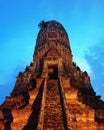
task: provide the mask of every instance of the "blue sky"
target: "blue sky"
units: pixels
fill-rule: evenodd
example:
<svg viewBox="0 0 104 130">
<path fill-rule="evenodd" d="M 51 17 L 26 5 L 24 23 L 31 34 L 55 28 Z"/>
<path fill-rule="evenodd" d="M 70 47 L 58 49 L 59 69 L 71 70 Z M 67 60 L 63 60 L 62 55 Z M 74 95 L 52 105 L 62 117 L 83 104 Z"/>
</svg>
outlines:
<svg viewBox="0 0 104 130">
<path fill-rule="evenodd" d="M 52 20 L 56 20 L 63 24 L 68 34 L 70 42 L 71 50 L 72 48 L 73 59 L 81 69 L 81 70 L 85 71 L 86 70 L 89 74 L 91 79 L 92 85 L 97 94 L 102 96 L 102 99 L 104 99 L 104 59 L 103 61 L 104 52 L 104 0 L 0 0 L 0 103 L 4 102 L 5 96 L 9 96 L 14 86 L 15 81 L 19 71 L 24 71 L 26 65 L 29 65 L 32 60 L 37 34 L 39 30 L 38 25 L 41 20 L 46 20 L 44 21 Z"/>
</svg>

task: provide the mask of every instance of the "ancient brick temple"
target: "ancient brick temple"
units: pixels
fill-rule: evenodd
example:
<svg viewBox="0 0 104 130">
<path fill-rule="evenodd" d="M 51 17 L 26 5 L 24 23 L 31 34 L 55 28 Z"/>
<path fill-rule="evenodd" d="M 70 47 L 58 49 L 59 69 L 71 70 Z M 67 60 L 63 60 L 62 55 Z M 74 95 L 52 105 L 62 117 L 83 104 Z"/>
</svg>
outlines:
<svg viewBox="0 0 104 130">
<path fill-rule="evenodd" d="M 61 24 L 55 21 L 50 21 L 46 22 L 42 21 L 39 25 L 40 26 L 40 30 L 37 38 L 36 45 L 33 57 L 33 62 L 29 64 L 31 65 L 26 67 L 25 71 L 18 74 L 14 88 L 10 96 L 6 98 L 5 102 L 0 106 L 0 130 L 104 130 L 104 102 L 100 98 L 100 96 L 96 96 L 96 94 L 91 85 L 89 76 L 88 76 L 87 72 L 82 72 L 78 66 L 72 61 L 72 55 L 70 47 L 70 44 L 67 33 L 64 28 Z"/>
</svg>

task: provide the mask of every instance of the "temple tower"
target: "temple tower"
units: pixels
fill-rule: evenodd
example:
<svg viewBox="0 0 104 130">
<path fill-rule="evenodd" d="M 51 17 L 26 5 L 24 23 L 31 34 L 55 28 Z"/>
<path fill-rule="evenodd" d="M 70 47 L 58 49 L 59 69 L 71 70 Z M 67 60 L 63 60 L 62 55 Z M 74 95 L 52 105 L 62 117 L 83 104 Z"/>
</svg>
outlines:
<svg viewBox="0 0 104 130">
<path fill-rule="evenodd" d="M 36 44 L 34 51 L 33 58 L 33 62 L 30 63 L 30 66 L 27 66 L 24 72 L 20 72 L 16 78 L 16 82 L 12 92 L 10 96 L 5 98 L 7 99 L 4 102 L 0 107 L 0 129 L 3 130 L 62 130 L 104 130 L 104 102 L 100 98 L 100 96 L 97 96 L 90 82 L 90 79 L 86 71 L 82 72 L 78 66 L 73 62 L 69 38 L 68 40 L 68 35 L 63 26 L 58 22 L 53 20 L 46 22 L 43 21 L 39 23 L 40 30 L 37 37 Z"/>
<path fill-rule="evenodd" d="M 34 54 L 34 59 L 33 57 L 34 63 L 34 68 L 36 69 L 35 74 L 39 74 L 43 77 L 46 77 L 48 73 L 47 72 L 53 68 L 53 69 L 57 68 L 58 69 L 58 73 L 59 75 L 63 73 L 65 73 L 65 71 L 64 67 L 68 68 L 68 65 L 72 64 L 72 57 L 71 52 L 70 45 L 69 41 L 68 36 L 63 26 L 59 23 L 55 21 L 51 21 L 47 22 L 42 21 L 40 24 L 40 28 L 41 28 L 38 35 L 35 49 Z"/>
</svg>

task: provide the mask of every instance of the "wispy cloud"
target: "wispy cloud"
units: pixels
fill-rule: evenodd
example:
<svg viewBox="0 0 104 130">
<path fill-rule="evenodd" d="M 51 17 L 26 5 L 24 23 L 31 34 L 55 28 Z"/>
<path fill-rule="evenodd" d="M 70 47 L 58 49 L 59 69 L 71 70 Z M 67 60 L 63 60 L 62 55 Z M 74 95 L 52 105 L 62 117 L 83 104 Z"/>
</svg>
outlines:
<svg viewBox="0 0 104 130">
<path fill-rule="evenodd" d="M 86 52 L 86 56 L 85 57 L 91 68 L 92 72 L 94 76 L 91 77 L 92 84 L 94 88 L 98 95 L 101 95 L 104 100 L 104 41 L 102 42 L 101 42 L 92 47 L 89 48 L 88 52 Z"/>
<path fill-rule="evenodd" d="M 11 71 L 13 72 L 10 71 L 6 73 L 4 70 L 3 72 L 5 72 L 5 74 L 2 74 L 0 77 L 0 92 L 3 92 L 1 93 L 0 94 L 0 104 L 4 101 L 6 96 L 9 96 L 12 91 L 13 90 L 16 79 L 17 76 L 20 71 L 24 71 L 24 67 L 22 66 L 15 66 L 17 67 L 13 70 Z"/>
<path fill-rule="evenodd" d="M 80 56 L 76 56 L 75 58 L 74 56 L 74 62 L 76 62 L 76 64 L 80 67 L 82 71 L 87 71 L 88 73 L 88 74 L 92 75 L 92 72 L 90 66 L 85 58 Z"/>
</svg>

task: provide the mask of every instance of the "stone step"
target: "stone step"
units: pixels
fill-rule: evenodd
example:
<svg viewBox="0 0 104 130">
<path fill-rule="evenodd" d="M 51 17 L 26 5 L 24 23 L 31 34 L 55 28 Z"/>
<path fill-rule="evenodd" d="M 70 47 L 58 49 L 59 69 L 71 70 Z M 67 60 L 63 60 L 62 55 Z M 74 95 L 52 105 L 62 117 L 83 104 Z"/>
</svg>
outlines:
<svg viewBox="0 0 104 130">
<path fill-rule="evenodd" d="M 23 109 L 17 110 L 13 110 L 12 113 L 13 119 L 14 119 L 12 123 L 11 122 L 11 127 L 13 130 L 17 130 L 17 126 L 18 126 L 18 130 L 21 130 L 23 127 L 24 129 L 24 127 L 27 123 L 29 118 L 33 111 L 32 108 L 34 101 L 35 100 L 37 95 L 39 91 L 39 89 L 35 88 L 37 89 L 35 89 L 31 91 L 29 91 L 29 97 L 30 95 L 29 100 L 29 104 Z"/>
<path fill-rule="evenodd" d="M 46 95 L 45 103 L 44 116 L 44 124 L 43 129 L 46 130 L 57 130 L 55 129 L 60 130 L 64 130 L 63 118 L 62 111 L 62 107 L 60 101 L 60 93 L 58 87 L 58 81 L 56 80 L 50 80 L 47 82 Z"/>
</svg>

